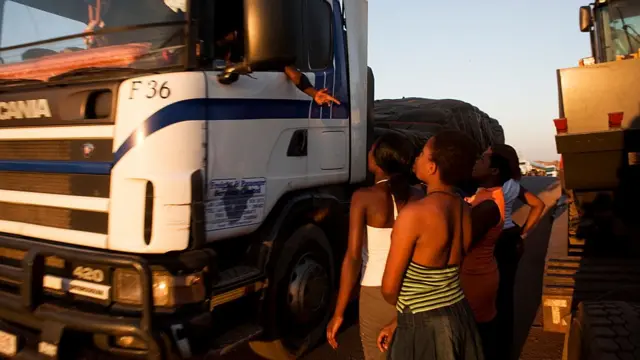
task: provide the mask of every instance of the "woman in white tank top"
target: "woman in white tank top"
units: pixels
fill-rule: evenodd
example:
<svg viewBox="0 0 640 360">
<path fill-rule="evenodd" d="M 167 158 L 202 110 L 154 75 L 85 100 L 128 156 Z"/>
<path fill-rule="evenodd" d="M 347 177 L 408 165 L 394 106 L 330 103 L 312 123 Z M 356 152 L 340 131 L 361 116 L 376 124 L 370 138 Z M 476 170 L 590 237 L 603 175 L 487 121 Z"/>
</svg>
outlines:
<svg viewBox="0 0 640 360">
<path fill-rule="evenodd" d="M 351 202 L 348 248 L 342 264 L 339 292 L 335 312 L 327 328 L 327 338 L 332 347 L 337 348 L 336 335 L 342 323 L 345 310 L 360 274 L 359 318 L 361 338 L 366 360 L 384 359 L 386 354 L 379 351 L 376 341 L 379 331 L 396 316 L 396 309 L 383 300 L 380 288 L 390 244 L 392 227 L 399 211 L 407 202 L 422 197 L 421 191 L 410 186 L 411 170 L 414 158 L 414 148 L 406 138 L 400 134 L 390 133 L 382 136 L 374 144 L 368 154 L 368 170 L 375 175 L 375 185 L 360 189 L 353 194 Z"/>
</svg>

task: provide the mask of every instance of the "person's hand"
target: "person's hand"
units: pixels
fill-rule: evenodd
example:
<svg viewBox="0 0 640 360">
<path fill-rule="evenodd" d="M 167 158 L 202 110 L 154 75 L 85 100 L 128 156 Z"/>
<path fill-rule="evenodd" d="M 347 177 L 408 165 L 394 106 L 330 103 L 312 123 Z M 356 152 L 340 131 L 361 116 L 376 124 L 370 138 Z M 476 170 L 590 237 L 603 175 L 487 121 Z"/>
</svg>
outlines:
<svg viewBox="0 0 640 360">
<path fill-rule="evenodd" d="M 397 327 L 397 323 L 395 321 L 390 324 L 384 327 L 380 332 L 378 337 L 377 342 L 378 347 L 381 352 L 385 352 L 389 349 L 389 345 Z"/>
<path fill-rule="evenodd" d="M 85 33 L 89 33 L 100 30 L 105 27 L 104 26 L 104 22 L 103 21 L 91 20 L 83 32 Z M 97 41 L 97 39 L 95 35 L 91 34 L 84 37 L 84 42 L 88 49 L 96 45 Z"/>
<path fill-rule="evenodd" d="M 335 98 L 327 93 L 328 89 L 325 88 L 320 90 L 315 93 L 314 97 L 313 97 L 315 102 L 319 105 L 324 105 L 330 103 L 335 103 L 339 105 L 340 105 L 340 101 Z"/>
<path fill-rule="evenodd" d="M 333 349 L 337 349 L 338 345 L 336 338 L 339 329 L 343 322 L 343 318 L 340 316 L 336 316 L 334 315 L 330 321 L 327 327 L 326 333 L 327 339 L 330 345 Z"/>
</svg>

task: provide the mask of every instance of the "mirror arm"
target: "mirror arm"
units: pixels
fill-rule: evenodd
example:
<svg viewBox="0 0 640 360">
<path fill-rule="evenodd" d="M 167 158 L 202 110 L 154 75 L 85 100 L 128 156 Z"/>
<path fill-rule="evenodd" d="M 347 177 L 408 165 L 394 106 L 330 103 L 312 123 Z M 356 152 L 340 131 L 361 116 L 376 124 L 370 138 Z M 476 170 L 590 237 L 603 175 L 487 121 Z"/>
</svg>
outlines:
<svg viewBox="0 0 640 360">
<path fill-rule="evenodd" d="M 222 72 L 217 75 L 218 82 L 224 85 L 229 85 L 235 82 L 239 79 L 239 75 L 247 75 L 252 73 L 252 69 L 248 64 L 244 63 L 235 63 L 227 66 Z"/>
</svg>

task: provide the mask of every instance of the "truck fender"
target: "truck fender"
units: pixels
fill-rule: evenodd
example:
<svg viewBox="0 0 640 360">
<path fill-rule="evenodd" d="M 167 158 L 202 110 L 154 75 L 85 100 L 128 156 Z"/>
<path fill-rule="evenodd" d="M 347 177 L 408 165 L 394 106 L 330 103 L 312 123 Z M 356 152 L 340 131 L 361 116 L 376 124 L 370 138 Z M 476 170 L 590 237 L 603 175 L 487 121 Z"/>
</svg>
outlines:
<svg viewBox="0 0 640 360">
<path fill-rule="evenodd" d="M 283 247 L 286 240 L 299 228 L 308 224 L 313 224 L 321 228 L 330 240 L 330 246 L 335 259 L 340 258 L 346 247 L 346 225 L 348 225 L 347 210 L 346 205 L 335 196 L 327 193 L 312 193 L 306 192 L 286 196 L 276 205 L 265 222 L 261 236 L 262 242 L 260 257 L 258 263 L 260 268 L 267 271 L 270 264 L 270 260 L 274 251 Z"/>
</svg>

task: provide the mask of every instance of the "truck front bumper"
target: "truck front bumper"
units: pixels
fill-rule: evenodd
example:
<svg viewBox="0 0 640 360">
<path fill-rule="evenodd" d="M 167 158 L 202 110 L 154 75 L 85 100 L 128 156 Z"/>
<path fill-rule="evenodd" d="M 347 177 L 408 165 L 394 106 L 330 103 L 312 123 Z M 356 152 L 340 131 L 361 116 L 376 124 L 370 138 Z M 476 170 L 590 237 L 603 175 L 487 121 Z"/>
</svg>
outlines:
<svg viewBox="0 0 640 360">
<path fill-rule="evenodd" d="M 22 251 L 23 255 L 19 266 L 0 265 L 0 285 L 11 285 L 0 288 L 0 320 L 2 324 L 0 340 L 15 344 L 16 350 L 15 356 L 22 359 L 42 359 L 43 355 L 53 358 L 64 358 L 59 349 L 65 349 L 63 337 L 66 333 L 81 333 L 93 335 L 95 344 L 90 344 L 112 355 L 151 359 L 163 359 L 171 348 L 179 348 L 180 338 L 184 335 L 176 335 L 175 326 L 164 322 L 155 324 L 158 317 L 154 314 L 153 307 L 152 272 L 146 259 L 138 256 L 117 254 L 44 243 L 37 241 L 0 235 L 0 248 Z M 48 295 L 43 288 L 43 279 L 46 274 L 45 258 L 54 257 L 70 262 L 83 262 L 111 268 L 133 268 L 141 276 L 142 304 L 134 311 L 124 316 L 111 313 L 108 307 L 94 306 L 90 312 L 74 303 L 67 306 Z M 115 347 L 112 341 L 106 341 L 111 337 L 131 337 L 144 344 L 141 349 Z M 179 316 L 185 323 L 208 314 L 203 310 L 198 314 L 185 315 Z M 177 328 L 183 333 L 180 323 Z M 73 347 L 84 344 L 72 344 Z M 172 317 L 174 322 L 178 317 Z"/>
</svg>

